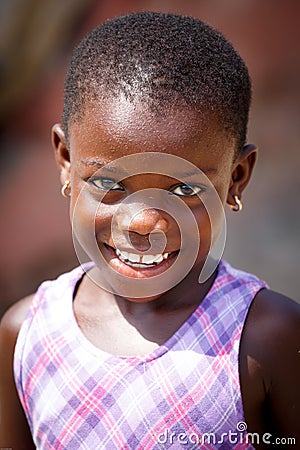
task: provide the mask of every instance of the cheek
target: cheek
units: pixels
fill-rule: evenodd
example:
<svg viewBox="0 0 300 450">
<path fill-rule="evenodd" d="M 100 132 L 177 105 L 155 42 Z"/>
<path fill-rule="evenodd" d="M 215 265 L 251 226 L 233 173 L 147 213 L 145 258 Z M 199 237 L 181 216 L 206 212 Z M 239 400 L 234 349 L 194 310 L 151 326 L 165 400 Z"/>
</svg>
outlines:
<svg viewBox="0 0 300 450">
<path fill-rule="evenodd" d="M 110 235 L 112 217 L 115 209 L 110 205 L 106 205 L 98 202 L 88 196 L 81 195 L 73 200 L 72 199 L 70 211 L 73 234 L 83 247 L 85 249 L 89 248 L 90 249 L 94 247 L 99 242 L 108 239 Z"/>
<path fill-rule="evenodd" d="M 224 223 L 225 219 L 225 215 L 223 203 L 222 199 L 214 194 L 209 198 L 208 196 L 205 201 L 198 206 L 192 209 L 198 228 L 200 240 L 200 251 L 202 255 L 210 250 L 211 246 L 215 243 L 222 230 Z"/>
<path fill-rule="evenodd" d="M 193 212 L 195 219 L 197 223 L 200 241 L 200 247 L 202 251 L 205 246 L 205 248 L 210 246 L 209 245 L 211 238 L 211 223 L 209 215 L 204 205 L 201 206 L 193 210 Z"/>
</svg>

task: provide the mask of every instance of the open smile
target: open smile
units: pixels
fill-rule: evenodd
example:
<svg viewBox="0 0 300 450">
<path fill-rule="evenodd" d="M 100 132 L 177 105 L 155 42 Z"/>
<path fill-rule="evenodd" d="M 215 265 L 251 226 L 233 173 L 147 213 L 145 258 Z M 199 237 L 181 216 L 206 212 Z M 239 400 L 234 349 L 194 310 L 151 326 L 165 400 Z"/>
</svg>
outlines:
<svg viewBox="0 0 300 450">
<path fill-rule="evenodd" d="M 145 255 L 140 255 L 133 253 L 129 253 L 115 248 L 115 252 L 119 259 L 126 264 L 132 267 L 139 268 L 147 268 L 154 267 L 161 263 L 165 259 L 169 258 L 170 253 L 166 253 L 153 255 L 149 254 Z"/>
<path fill-rule="evenodd" d="M 140 254 L 129 252 L 109 246 L 106 243 L 104 246 L 109 256 L 109 262 L 112 267 L 120 273 L 129 276 L 152 276 L 157 275 L 168 269 L 174 262 L 179 252 L 179 250 L 171 252 L 166 252 L 159 254 L 151 255 L 153 254 Z"/>
</svg>

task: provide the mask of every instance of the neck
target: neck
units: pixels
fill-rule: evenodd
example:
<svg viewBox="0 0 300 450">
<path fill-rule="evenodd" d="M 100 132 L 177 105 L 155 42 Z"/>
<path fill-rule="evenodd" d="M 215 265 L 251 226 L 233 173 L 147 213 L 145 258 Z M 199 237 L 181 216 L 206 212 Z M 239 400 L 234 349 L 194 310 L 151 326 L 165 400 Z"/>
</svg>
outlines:
<svg viewBox="0 0 300 450">
<path fill-rule="evenodd" d="M 94 299 L 94 303 L 99 302 L 100 297 L 102 302 L 107 302 L 108 307 L 116 306 L 121 312 L 125 316 L 129 315 L 136 316 L 142 315 L 148 313 L 156 313 L 170 312 L 181 309 L 187 309 L 196 308 L 202 301 L 212 286 L 217 274 L 217 269 L 215 269 L 211 276 L 203 283 L 199 283 L 199 274 L 204 264 L 199 264 L 193 268 L 185 278 L 179 283 L 168 291 L 153 298 L 128 298 L 116 295 L 105 291 L 90 280 L 88 282 Z"/>
</svg>

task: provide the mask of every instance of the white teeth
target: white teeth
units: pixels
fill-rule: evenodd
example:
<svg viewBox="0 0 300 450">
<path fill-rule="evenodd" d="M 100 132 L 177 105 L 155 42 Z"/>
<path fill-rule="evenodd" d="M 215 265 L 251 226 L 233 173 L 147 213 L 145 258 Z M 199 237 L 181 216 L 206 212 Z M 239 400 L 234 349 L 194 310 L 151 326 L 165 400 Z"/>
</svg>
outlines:
<svg viewBox="0 0 300 450">
<path fill-rule="evenodd" d="M 154 262 L 158 263 L 162 261 L 164 260 L 162 259 L 164 259 L 162 254 L 158 255 L 157 255 L 153 261 Z"/>
<path fill-rule="evenodd" d="M 140 256 L 137 254 L 129 253 L 127 259 L 131 262 L 136 263 L 140 262 Z"/>
<path fill-rule="evenodd" d="M 154 256 L 152 255 L 143 255 L 142 258 L 142 263 L 147 264 L 152 264 L 154 261 Z"/>
<path fill-rule="evenodd" d="M 140 268 L 148 266 L 152 266 L 158 264 L 163 261 L 163 260 L 168 258 L 169 254 L 169 253 L 160 254 L 154 255 L 139 255 L 134 253 L 130 253 L 116 249 L 115 251 L 117 255 L 123 262 L 127 263 L 131 263 L 136 267 Z"/>
</svg>

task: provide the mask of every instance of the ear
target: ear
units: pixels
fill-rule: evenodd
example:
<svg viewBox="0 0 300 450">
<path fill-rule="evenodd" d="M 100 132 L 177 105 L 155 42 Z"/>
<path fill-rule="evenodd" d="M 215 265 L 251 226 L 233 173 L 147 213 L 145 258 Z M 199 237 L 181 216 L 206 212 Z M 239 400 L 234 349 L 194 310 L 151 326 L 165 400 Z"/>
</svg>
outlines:
<svg viewBox="0 0 300 450">
<path fill-rule="evenodd" d="M 51 136 L 52 144 L 54 149 L 56 162 L 58 166 L 60 173 L 60 180 L 62 185 L 68 180 L 70 180 L 70 155 L 69 151 L 67 147 L 66 138 L 61 124 L 55 124 L 52 128 Z"/>
<path fill-rule="evenodd" d="M 227 202 L 230 205 L 234 206 L 236 203 L 233 196 L 237 195 L 241 200 L 242 194 L 249 182 L 254 168 L 257 157 L 257 148 L 254 144 L 249 144 L 244 146 L 241 155 L 237 159 L 234 164 L 228 193 Z"/>
</svg>

